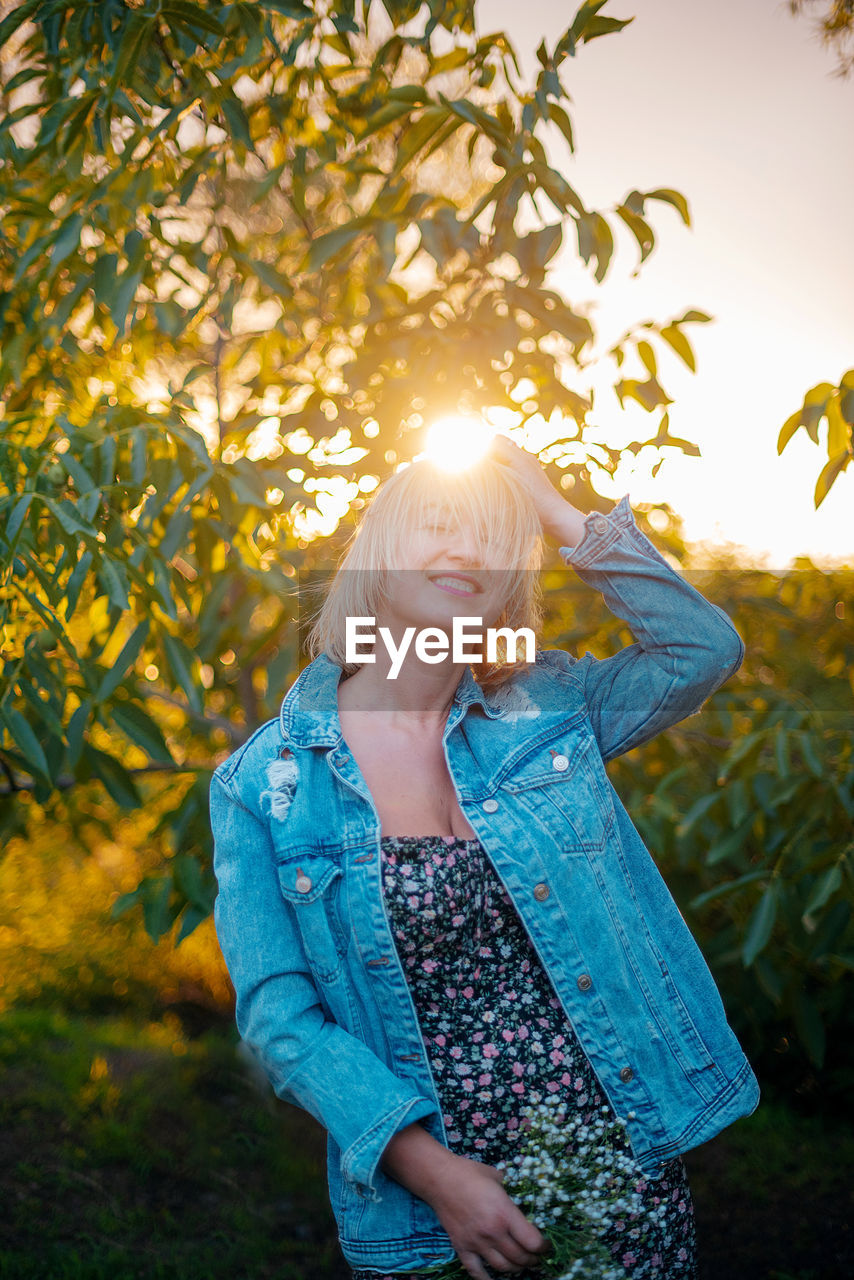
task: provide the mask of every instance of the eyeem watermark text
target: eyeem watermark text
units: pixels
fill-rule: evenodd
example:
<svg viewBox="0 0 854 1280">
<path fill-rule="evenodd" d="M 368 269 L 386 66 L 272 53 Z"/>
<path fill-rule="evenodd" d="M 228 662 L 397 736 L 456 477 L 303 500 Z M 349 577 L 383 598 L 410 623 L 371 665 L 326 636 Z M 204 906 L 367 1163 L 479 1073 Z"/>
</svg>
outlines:
<svg viewBox="0 0 854 1280">
<path fill-rule="evenodd" d="M 532 663 L 536 660 L 536 637 L 532 628 L 487 627 L 484 632 L 480 617 L 455 616 L 452 621 L 450 643 L 446 629 L 428 626 L 417 631 L 414 626 L 405 627 L 398 645 L 389 628 L 382 626 L 375 630 L 375 617 L 348 617 L 345 623 L 345 659 L 347 664 L 376 663 L 376 653 L 363 651 L 365 646 L 375 646 L 378 634 L 390 658 L 389 679 L 397 679 L 406 655 L 414 643 L 414 654 L 424 663 L 437 664 L 451 656 L 453 663 L 482 662 L 497 662 L 499 640 L 506 644 L 506 661 L 515 662 L 520 641 L 524 644 L 524 661 Z"/>
</svg>

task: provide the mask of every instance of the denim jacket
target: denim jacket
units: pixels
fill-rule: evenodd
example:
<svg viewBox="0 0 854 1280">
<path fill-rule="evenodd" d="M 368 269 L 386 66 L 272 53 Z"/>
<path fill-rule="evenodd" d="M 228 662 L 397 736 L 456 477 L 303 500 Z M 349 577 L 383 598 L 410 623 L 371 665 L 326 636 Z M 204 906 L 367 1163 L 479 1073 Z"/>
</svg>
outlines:
<svg viewBox="0 0 854 1280">
<path fill-rule="evenodd" d="M 607 515 L 588 514 L 581 542 L 559 554 L 630 628 L 637 640 L 607 659 L 546 649 L 507 686 L 489 696 L 465 667 L 444 731 L 444 752 L 459 804 L 507 889 L 583 1048 L 617 1114 L 633 1114 L 627 1130 L 636 1158 L 652 1178 L 675 1155 L 704 1142 L 757 1105 L 758 1084 L 725 1016 L 715 983 L 658 870 L 609 780 L 604 764 L 692 714 L 739 668 L 745 647 L 727 615 L 683 579 L 637 527 L 626 494 Z M 393 1134 L 416 1120 L 447 1146 L 442 1113 L 411 997 L 390 928 L 381 890 L 380 821 L 365 782 L 343 738 L 336 705 L 340 667 L 323 654 L 308 665 L 286 695 L 278 718 L 266 724 L 214 771 L 211 789 L 211 820 L 215 839 L 216 929 L 235 990 L 237 1028 L 264 1068 L 277 1095 L 310 1112 L 327 1130 L 327 1175 L 343 1255 L 352 1266 L 412 1270 L 454 1259 L 454 1249 L 433 1208 L 383 1171 L 380 1157 Z"/>
</svg>

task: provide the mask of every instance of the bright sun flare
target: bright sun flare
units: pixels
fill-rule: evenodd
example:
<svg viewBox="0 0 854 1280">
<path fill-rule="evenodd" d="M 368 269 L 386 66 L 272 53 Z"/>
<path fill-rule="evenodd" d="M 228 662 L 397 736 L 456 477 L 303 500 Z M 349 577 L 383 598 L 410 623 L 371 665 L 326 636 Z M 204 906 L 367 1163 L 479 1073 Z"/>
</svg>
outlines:
<svg viewBox="0 0 854 1280">
<path fill-rule="evenodd" d="M 441 468 L 451 471 L 460 471 L 474 464 L 485 455 L 497 430 L 481 419 L 461 416 L 444 418 L 432 424 L 427 432 L 424 455 Z"/>
</svg>

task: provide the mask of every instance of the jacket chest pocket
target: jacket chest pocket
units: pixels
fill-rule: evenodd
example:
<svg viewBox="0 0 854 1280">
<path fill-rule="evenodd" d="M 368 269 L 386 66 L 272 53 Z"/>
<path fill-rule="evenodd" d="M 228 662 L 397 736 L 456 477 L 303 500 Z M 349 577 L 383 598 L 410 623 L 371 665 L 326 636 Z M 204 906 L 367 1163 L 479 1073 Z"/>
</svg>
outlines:
<svg viewBox="0 0 854 1280">
<path fill-rule="evenodd" d="M 277 863 L 277 873 L 281 892 L 293 909 L 305 953 L 315 977 L 322 983 L 331 983 L 341 975 L 344 952 L 346 948 L 346 933 L 341 916 L 340 896 L 342 887 L 343 866 L 329 858 L 313 855 L 297 854 Z"/>
<path fill-rule="evenodd" d="M 548 828 L 562 849 L 599 853 L 604 849 L 615 815 L 607 785 L 597 766 L 595 740 L 589 735 L 566 734 L 542 744 L 514 766 L 501 783 L 501 789 L 513 795 L 522 809 Z"/>
</svg>

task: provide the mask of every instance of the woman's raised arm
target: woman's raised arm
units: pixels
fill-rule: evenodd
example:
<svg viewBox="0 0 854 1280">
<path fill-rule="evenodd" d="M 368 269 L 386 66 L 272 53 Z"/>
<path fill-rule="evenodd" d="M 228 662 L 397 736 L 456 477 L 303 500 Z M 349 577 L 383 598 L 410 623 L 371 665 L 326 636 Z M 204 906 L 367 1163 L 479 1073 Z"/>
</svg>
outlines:
<svg viewBox="0 0 854 1280">
<path fill-rule="evenodd" d="M 545 650 L 544 659 L 582 682 L 591 723 L 605 761 L 643 743 L 700 709 L 706 699 L 740 667 L 745 653 L 744 643 L 726 613 L 689 584 L 666 560 L 637 526 L 626 494 L 608 514 L 580 512 L 551 484 L 538 460 L 503 437 L 495 437 L 493 455 L 520 476 L 536 504 L 544 534 L 559 544 L 560 554 L 586 584 L 600 592 L 608 609 L 628 624 L 637 642 L 603 660 L 587 652 L 581 660 L 560 650 Z"/>
<path fill-rule="evenodd" d="M 544 657 L 582 682 L 590 719 L 605 761 L 647 741 L 695 712 L 741 666 L 745 651 L 744 643 L 724 610 L 708 600 L 673 568 L 636 525 L 626 494 L 607 515 L 589 514 L 583 538 L 573 547 L 561 547 L 561 555 L 585 583 L 600 592 L 608 609 L 628 624 L 637 641 L 605 659 L 598 659 L 588 651 L 579 660 L 559 650 L 546 650 Z"/>
</svg>

